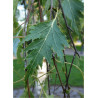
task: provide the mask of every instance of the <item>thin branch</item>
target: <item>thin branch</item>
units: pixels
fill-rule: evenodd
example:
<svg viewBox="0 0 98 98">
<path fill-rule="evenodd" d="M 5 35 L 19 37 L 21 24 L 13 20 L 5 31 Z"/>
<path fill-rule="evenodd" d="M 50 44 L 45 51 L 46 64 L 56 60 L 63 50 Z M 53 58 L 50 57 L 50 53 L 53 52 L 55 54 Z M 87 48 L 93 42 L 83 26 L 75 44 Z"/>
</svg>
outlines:
<svg viewBox="0 0 98 98">
<path fill-rule="evenodd" d="M 51 72 L 51 71 L 55 69 L 53 66 L 53 69 L 52 69 L 48 72 L 44 74 L 37 78 L 40 78 L 47 74 L 48 76 Z"/>
<path fill-rule="evenodd" d="M 30 6 L 30 9 L 28 9 L 28 14 L 25 22 L 28 22 L 29 20 L 30 13 L 32 9 L 32 6 L 34 2 L 34 0 L 32 0 L 32 2 Z"/>
<path fill-rule="evenodd" d="M 67 73 L 67 64 L 65 63 L 65 67 L 66 73 L 65 71 L 66 83 L 68 78 Z M 64 50 L 63 49 L 64 58 L 64 62 L 66 62 L 67 62 Z M 66 88 L 67 88 L 65 84 L 65 90 L 66 92 Z"/>
<path fill-rule="evenodd" d="M 67 30 L 69 34 L 69 36 L 73 45 L 73 47 L 77 55 L 80 57 L 78 52 L 77 51 L 77 50 L 74 44 L 73 39 L 71 35 L 70 29 L 72 32 L 72 30 L 68 25 L 66 17 L 65 17 L 63 9 L 61 4 L 61 0 L 58 0 L 60 8 L 61 8 L 63 19 L 64 17 L 65 24 L 67 28 Z"/>
<path fill-rule="evenodd" d="M 24 24 L 26 22 L 24 22 L 18 26 L 15 30 L 17 30 L 20 26 Z"/>
<path fill-rule="evenodd" d="M 40 22 L 43 22 L 43 18 L 41 5 L 40 2 L 40 0 L 38 0 L 39 10 L 40 18 Z"/>
<path fill-rule="evenodd" d="M 57 77 L 57 73 L 56 72 L 55 81 L 54 89 L 53 94 L 55 91 L 56 81 Z"/>
<path fill-rule="evenodd" d="M 28 92 L 29 98 L 31 98 L 30 93 L 29 82 L 28 78 L 27 80 L 27 84 Z"/>
<path fill-rule="evenodd" d="M 60 85 L 61 84 L 64 95 L 64 98 L 66 97 L 65 94 L 65 90 L 62 83 L 60 75 L 58 70 L 57 65 L 55 61 L 55 58 L 52 54 L 53 60 L 53 62 L 55 66 L 57 73 L 60 81 Z"/>
<path fill-rule="evenodd" d="M 84 80 L 84 73 L 83 72 L 77 65 L 73 64 L 72 65 L 81 72 L 83 78 Z M 63 62 L 69 65 L 71 65 L 71 63 L 69 62 Z M 59 63 L 60 63 L 62 62 L 57 60 L 57 59 L 55 60 Z"/>
<path fill-rule="evenodd" d="M 48 76 L 48 89 L 49 95 L 51 95 L 50 90 L 50 86 L 49 75 Z M 47 61 L 46 60 L 47 68 L 47 72 L 49 72 L 50 68 L 50 64 L 49 66 Z"/>
<path fill-rule="evenodd" d="M 22 77 L 21 74 L 20 74 L 14 69 L 12 70 L 21 78 Z"/>
<path fill-rule="evenodd" d="M 65 86 L 67 89 L 67 86 L 69 91 L 69 85 L 68 85 L 70 73 L 71 73 L 72 66 L 76 55 L 76 52 L 75 52 L 73 57 L 71 65 L 69 71 L 67 78 L 66 84 Z M 70 94 L 68 93 L 67 97 L 70 98 Z"/>
<path fill-rule="evenodd" d="M 26 36 L 15 36 L 12 38 L 24 38 Z"/>
<path fill-rule="evenodd" d="M 77 65 L 73 64 L 72 64 L 75 68 L 76 66 L 76 70 L 77 69 L 80 71 L 84 81 L 84 73 L 83 72 Z M 70 64 L 72 63 L 66 62 L 64 63 L 69 64 Z"/>
<path fill-rule="evenodd" d="M 39 81 L 39 82 L 42 89 L 46 97 L 47 98 L 48 98 L 48 97 L 45 91 L 44 90 L 42 85 L 39 79 L 40 78 L 38 78 L 34 75 L 31 76 L 35 78 Z"/>
<path fill-rule="evenodd" d="M 24 77 L 22 78 L 21 79 L 14 82 L 13 81 L 14 85 L 16 83 L 18 83 L 24 80 Z"/>
<path fill-rule="evenodd" d="M 50 15 L 50 21 L 52 19 L 52 15 L 53 7 L 53 0 L 51 0 L 51 4 Z"/>
<path fill-rule="evenodd" d="M 26 36 L 27 34 L 26 35 L 27 29 L 27 25 L 29 21 L 30 12 L 31 12 L 32 5 L 34 1 L 35 0 L 33 0 L 31 6 L 30 7 L 30 11 L 28 8 L 28 14 L 26 19 L 26 6 L 24 1 L 25 13 L 25 22 L 23 31 L 23 35 Z M 28 94 L 29 98 L 31 98 L 30 94 L 29 81 L 27 78 L 26 83 L 28 91 Z M 25 50 L 26 46 L 26 42 L 24 42 L 23 47 Z M 25 68 L 27 67 L 27 60 L 25 59 L 25 64 Z M 25 57 L 26 59 L 26 52 L 24 52 L 24 59 Z M 27 74 L 27 70 L 25 69 L 25 75 Z"/>
<path fill-rule="evenodd" d="M 75 52 L 73 57 L 71 65 L 69 71 L 67 78 L 66 85 L 68 88 L 68 82 L 71 71 L 72 66 L 76 55 L 76 52 Z"/>
</svg>

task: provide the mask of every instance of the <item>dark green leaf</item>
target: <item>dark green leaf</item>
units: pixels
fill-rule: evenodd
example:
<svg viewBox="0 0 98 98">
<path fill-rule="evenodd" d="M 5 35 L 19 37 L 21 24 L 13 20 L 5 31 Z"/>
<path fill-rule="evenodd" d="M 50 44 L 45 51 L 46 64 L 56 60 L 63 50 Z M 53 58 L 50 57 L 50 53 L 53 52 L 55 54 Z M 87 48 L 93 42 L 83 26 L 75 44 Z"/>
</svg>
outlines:
<svg viewBox="0 0 98 98">
<path fill-rule="evenodd" d="M 62 3 L 63 8 L 65 16 L 71 20 L 71 24 L 72 30 L 73 28 L 76 32 L 77 33 L 78 33 L 77 22 L 78 20 L 79 22 L 79 18 L 84 16 L 82 15 L 83 9 L 83 5 L 82 1 L 78 0 L 64 0 Z"/>
<path fill-rule="evenodd" d="M 18 43 L 20 42 L 19 38 L 15 38 L 14 40 L 13 38 L 13 52 L 15 57 L 17 57 L 17 53 Z"/>
<path fill-rule="evenodd" d="M 28 73 L 29 71 L 28 75 L 28 77 L 31 72 L 32 74 L 32 68 L 33 68 L 39 65 L 42 65 L 42 61 L 44 56 L 50 64 L 51 62 L 52 54 L 54 51 L 63 63 L 63 52 L 64 46 L 69 47 L 69 44 L 67 42 L 66 36 L 61 32 L 57 25 L 56 20 L 55 18 L 53 21 L 48 22 L 44 22 L 37 25 L 32 29 L 34 30 L 30 30 L 30 33 L 21 43 L 25 42 L 23 41 L 28 41 L 32 39 L 33 40 L 31 44 L 26 47 L 28 48 L 24 49 L 28 51 L 30 50 L 32 51 L 28 54 L 27 58 L 30 58 L 31 62 L 30 60 L 30 64 L 27 69 L 28 69 Z"/>
<path fill-rule="evenodd" d="M 45 5 L 45 9 L 46 11 L 50 9 L 51 1 L 52 0 L 47 0 Z M 53 7 L 54 9 L 57 5 L 58 0 L 53 0 Z"/>
<path fill-rule="evenodd" d="M 28 38 L 27 37 L 29 38 L 28 39 L 32 39 L 34 40 L 31 44 L 25 49 L 28 50 L 32 50 L 32 51 L 28 56 L 28 58 L 32 57 L 32 62 L 31 60 L 32 65 L 37 65 L 42 63 L 42 60 L 44 56 L 50 64 L 50 62 L 52 54 L 52 49 L 56 54 L 57 52 L 58 58 L 59 56 L 62 61 L 63 54 L 62 50 L 63 50 L 65 45 L 66 46 L 68 47 L 69 46 L 67 42 L 67 40 L 65 36 L 65 35 L 62 34 L 58 27 L 56 23 L 56 22 L 55 18 L 53 21 L 49 22 L 42 23 L 35 27 L 35 29 L 31 32 L 30 37 L 28 37 L 29 36 L 29 35 L 24 39 Z M 33 37 L 33 39 L 31 36 L 34 36 L 36 33 L 37 38 L 39 36 L 40 39 L 37 39 Z M 34 39 L 35 39 L 37 40 L 35 40 Z"/>
</svg>

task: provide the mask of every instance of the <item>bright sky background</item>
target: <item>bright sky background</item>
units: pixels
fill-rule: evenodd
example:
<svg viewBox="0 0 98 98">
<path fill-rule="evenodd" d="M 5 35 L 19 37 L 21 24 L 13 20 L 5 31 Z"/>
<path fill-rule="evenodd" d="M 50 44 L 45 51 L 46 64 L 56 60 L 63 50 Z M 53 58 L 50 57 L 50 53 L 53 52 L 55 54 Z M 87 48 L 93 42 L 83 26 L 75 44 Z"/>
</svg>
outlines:
<svg viewBox="0 0 98 98">
<path fill-rule="evenodd" d="M 22 20 L 25 18 L 25 10 L 23 5 L 18 5 L 17 9 L 19 10 L 19 14 L 20 14 L 18 18 L 18 23 L 21 24 L 25 21 Z M 47 16 L 45 14 L 44 19 L 45 20 L 47 20 Z M 27 10 L 26 13 L 27 15 Z"/>
</svg>

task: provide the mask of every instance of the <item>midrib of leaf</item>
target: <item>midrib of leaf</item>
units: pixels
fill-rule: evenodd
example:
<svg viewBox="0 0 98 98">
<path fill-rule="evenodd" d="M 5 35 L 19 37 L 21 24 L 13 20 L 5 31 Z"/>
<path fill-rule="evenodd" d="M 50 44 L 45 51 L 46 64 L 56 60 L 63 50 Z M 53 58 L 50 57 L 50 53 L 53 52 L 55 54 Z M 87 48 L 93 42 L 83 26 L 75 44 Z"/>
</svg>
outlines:
<svg viewBox="0 0 98 98">
<path fill-rule="evenodd" d="M 43 47 L 46 40 L 50 32 L 53 27 L 53 25 L 56 19 L 56 16 L 52 23 L 48 33 L 47 34 L 42 45 L 39 50 L 34 60 L 33 61 L 33 65 L 38 55 L 42 49 L 42 47 Z M 56 15 L 57 17 L 57 14 Z"/>
</svg>

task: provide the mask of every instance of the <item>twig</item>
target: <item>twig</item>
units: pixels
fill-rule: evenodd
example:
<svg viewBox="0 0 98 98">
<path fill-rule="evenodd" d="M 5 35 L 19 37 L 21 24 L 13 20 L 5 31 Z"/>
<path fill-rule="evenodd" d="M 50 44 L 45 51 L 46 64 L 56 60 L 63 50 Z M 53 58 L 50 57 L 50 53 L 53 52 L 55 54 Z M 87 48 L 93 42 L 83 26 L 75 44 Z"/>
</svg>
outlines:
<svg viewBox="0 0 98 98">
<path fill-rule="evenodd" d="M 15 36 L 12 38 L 24 38 L 26 36 Z"/>
<path fill-rule="evenodd" d="M 24 77 L 22 78 L 21 79 L 14 82 L 13 81 L 14 84 L 24 80 Z"/>
<path fill-rule="evenodd" d="M 64 98 L 66 98 L 65 94 L 65 90 L 62 83 L 60 75 L 58 70 L 57 65 L 55 61 L 55 58 L 52 54 L 53 62 L 54 64 L 59 78 L 61 86 L 62 86 L 62 89 L 64 94 Z"/>
<path fill-rule="evenodd" d="M 55 88 L 56 82 L 57 74 L 56 72 L 55 81 L 54 89 L 53 94 L 55 92 Z"/>
<path fill-rule="evenodd" d="M 65 71 L 66 83 L 67 81 L 67 77 L 68 79 L 67 72 L 67 64 L 65 63 L 65 67 L 66 73 Z M 64 50 L 63 49 L 64 58 L 64 62 L 66 62 L 67 62 Z M 66 88 L 67 88 L 65 84 L 65 90 L 66 92 Z"/>
<path fill-rule="evenodd" d="M 76 70 L 77 68 L 81 73 L 84 81 L 84 73 L 83 72 L 77 65 L 73 64 L 72 64 L 75 68 L 76 66 Z M 69 64 L 70 64 L 72 63 L 66 62 L 64 63 Z"/>
<path fill-rule="evenodd" d="M 28 14 L 25 22 L 28 22 L 29 20 L 30 13 L 32 9 L 32 6 L 34 2 L 34 0 L 32 0 L 32 2 L 30 8 L 29 10 L 28 8 Z"/>
<path fill-rule="evenodd" d="M 17 30 L 20 26 L 24 24 L 26 22 L 24 22 L 18 26 L 15 30 Z"/>
<path fill-rule="evenodd" d="M 71 65 L 69 71 L 67 78 L 65 87 L 68 88 L 69 91 L 69 85 L 68 85 L 70 73 L 71 73 L 72 66 L 76 55 L 76 52 L 75 52 L 73 57 Z M 67 97 L 70 98 L 70 94 L 68 94 Z"/>
<path fill-rule="evenodd" d="M 30 93 L 29 82 L 28 78 L 27 80 L 27 84 L 28 92 L 29 98 L 31 98 Z"/>
<path fill-rule="evenodd" d="M 66 87 L 68 87 L 68 82 L 71 71 L 72 66 L 76 55 L 76 52 L 75 52 L 73 57 L 71 65 L 69 71 L 66 83 Z"/>
<path fill-rule="evenodd" d="M 72 30 L 68 25 L 66 17 L 65 17 L 63 9 L 61 4 L 61 0 L 58 0 L 60 8 L 61 8 L 63 19 L 64 17 L 65 24 L 67 28 L 67 30 L 69 34 L 69 36 L 73 45 L 73 47 L 77 55 L 80 57 L 79 54 L 80 53 L 78 53 L 73 41 L 70 30 L 72 31 Z"/>
<path fill-rule="evenodd" d="M 52 69 L 48 72 L 44 74 L 37 78 L 40 78 L 47 74 L 48 76 L 51 72 L 51 71 L 55 69 L 55 67 L 52 68 L 54 69 Z"/>
<path fill-rule="evenodd" d="M 84 73 L 83 72 L 77 65 L 73 64 L 72 65 L 81 72 L 83 78 L 84 80 Z M 69 62 L 63 62 L 69 65 L 71 65 L 71 63 Z M 59 63 L 60 63 L 62 62 L 57 60 L 57 59 L 55 60 Z"/>
<path fill-rule="evenodd" d="M 48 98 L 47 94 L 45 92 L 41 83 L 40 82 L 39 77 L 38 79 L 35 75 L 31 75 L 38 80 L 43 91 L 46 97 L 47 98 Z"/>
<path fill-rule="evenodd" d="M 48 87 L 49 95 L 51 95 L 50 90 L 50 86 L 49 75 L 48 76 Z M 49 66 L 47 61 L 46 60 L 47 68 L 47 72 L 49 72 L 50 68 L 49 70 L 50 66 L 50 64 Z"/>
<path fill-rule="evenodd" d="M 14 69 L 13 70 L 21 79 L 22 76 Z"/>
<path fill-rule="evenodd" d="M 51 4 L 50 15 L 50 21 L 52 19 L 52 15 L 53 7 L 53 0 L 51 0 Z"/>
<path fill-rule="evenodd" d="M 26 36 L 27 28 L 27 26 L 29 19 L 30 14 L 33 2 L 35 1 L 33 0 L 31 6 L 30 7 L 30 11 L 28 8 L 28 14 L 26 19 L 26 8 L 25 3 L 24 1 L 25 13 L 25 22 L 23 32 L 24 36 Z M 31 98 L 30 94 L 29 81 L 27 78 L 26 83 L 28 90 L 28 94 L 29 98 Z M 26 46 L 26 42 L 24 42 L 23 47 L 25 50 Z M 27 67 L 27 60 L 25 59 L 25 64 L 25 68 Z M 24 52 L 24 59 L 25 57 L 26 59 L 26 52 Z M 27 74 L 27 70 L 25 69 L 25 75 Z"/>
<path fill-rule="evenodd" d="M 41 5 L 40 4 L 40 0 L 38 0 L 39 10 L 40 18 L 40 22 L 43 22 L 43 18 Z"/>
</svg>

